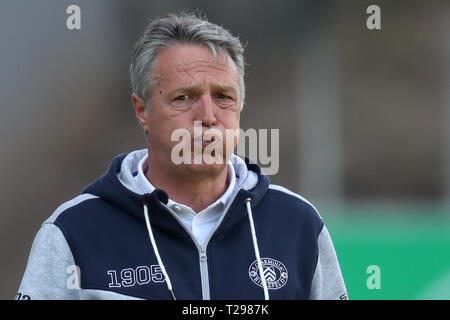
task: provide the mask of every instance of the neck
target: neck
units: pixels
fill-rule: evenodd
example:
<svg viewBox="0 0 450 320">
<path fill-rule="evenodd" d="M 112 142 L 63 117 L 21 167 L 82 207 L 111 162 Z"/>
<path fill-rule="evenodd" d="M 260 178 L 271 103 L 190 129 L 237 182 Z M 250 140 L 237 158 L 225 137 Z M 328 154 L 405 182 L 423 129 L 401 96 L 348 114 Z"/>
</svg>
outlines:
<svg viewBox="0 0 450 320">
<path fill-rule="evenodd" d="M 228 168 L 226 164 L 217 172 L 213 174 L 203 174 L 196 172 L 191 172 L 188 170 L 181 174 L 176 172 L 180 170 L 164 170 L 164 166 L 162 167 L 153 162 L 149 155 L 148 162 L 148 166 L 149 170 L 145 173 L 146 177 L 154 187 L 164 190 L 168 195 L 170 199 L 178 203 L 186 205 L 190 207 L 197 213 L 201 211 L 213 203 L 225 192 L 228 187 Z"/>
</svg>

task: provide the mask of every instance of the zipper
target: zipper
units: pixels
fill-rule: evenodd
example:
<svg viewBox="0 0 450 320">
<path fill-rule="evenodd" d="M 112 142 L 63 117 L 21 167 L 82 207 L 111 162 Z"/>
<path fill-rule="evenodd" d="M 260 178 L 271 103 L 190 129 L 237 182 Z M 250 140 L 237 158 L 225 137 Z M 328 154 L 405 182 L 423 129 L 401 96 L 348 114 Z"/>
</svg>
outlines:
<svg viewBox="0 0 450 320">
<path fill-rule="evenodd" d="M 230 199 L 227 206 L 226 206 L 222 215 L 214 228 L 210 233 L 204 245 L 202 247 L 199 243 L 192 232 L 188 229 L 175 212 L 170 208 L 167 205 L 163 204 L 164 206 L 170 213 L 181 225 L 190 236 L 192 240 L 195 244 L 197 248 L 199 253 L 200 271 L 201 278 L 202 296 L 203 300 L 210 300 L 210 295 L 209 276 L 208 267 L 207 256 L 206 252 L 207 246 L 212 236 L 221 224 L 223 220 L 238 194 L 240 190 L 238 190 Z"/>
<path fill-rule="evenodd" d="M 202 294 L 203 300 L 210 300 L 209 276 L 206 250 L 206 246 L 201 247 L 200 256 L 200 270 L 201 274 Z"/>
<path fill-rule="evenodd" d="M 198 242 L 193 233 L 188 229 L 175 212 L 170 208 L 166 205 L 164 205 L 168 211 L 179 223 L 189 235 L 196 246 L 199 254 L 200 273 L 201 277 L 202 295 L 203 300 L 209 300 L 209 288 L 208 271 L 206 251 L 206 246 L 202 247 Z"/>
<path fill-rule="evenodd" d="M 210 300 L 209 272 L 208 271 L 207 256 L 206 252 L 207 246 L 210 240 L 215 232 L 221 224 L 223 220 L 228 213 L 228 211 L 239 193 L 239 189 L 238 191 L 234 193 L 230 199 L 221 216 L 216 224 L 214 228 L 210 233 L 204 244 L 201 249 L 200 256 L 200 266 L 202 278 L 202 286 L 203 300 Z"/>
</svg>

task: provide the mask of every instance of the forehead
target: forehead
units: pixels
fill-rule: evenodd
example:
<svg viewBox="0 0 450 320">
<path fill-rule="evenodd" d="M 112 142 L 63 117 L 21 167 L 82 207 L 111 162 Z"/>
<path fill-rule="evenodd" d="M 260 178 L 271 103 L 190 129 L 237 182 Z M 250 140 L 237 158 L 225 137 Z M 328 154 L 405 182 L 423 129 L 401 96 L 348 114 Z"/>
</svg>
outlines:
<svg viewBox="0 0 450 320">
<path fill-rule="evenodd" d="M 194 85 L 200 82 L 221 85 L 227 85 L 238 86 L 238 75 L 237 68 L 234 62 L 230 57 L 219 54 L 215 57 L 210 49 L 206 47 L 188 44 L 174 44 L 161 51 L 155 64 L 154 71 L 158 84 L 163 85 L 175 86 Z"/>
</svg>

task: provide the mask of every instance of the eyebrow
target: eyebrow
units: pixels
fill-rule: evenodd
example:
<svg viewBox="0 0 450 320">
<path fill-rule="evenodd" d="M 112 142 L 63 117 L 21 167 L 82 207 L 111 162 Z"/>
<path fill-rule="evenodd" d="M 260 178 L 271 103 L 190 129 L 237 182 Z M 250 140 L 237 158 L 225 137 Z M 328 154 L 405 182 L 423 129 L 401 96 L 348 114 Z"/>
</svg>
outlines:
<svg viewBox="0 0 450 320">
<path fill-rule="evenodd" d="M 173 95 L 179 93 L 184 93 L 200 91 L 202 87 L 201 85 L 192 85 L 194 86 L 190 86 L 179 88 L 169 92 L 169 95 Z M 213 91 L 230 92 L 232 92 L 237 95 L 237 91 L 235 87 L 227 85 L 218 85 L 212 84 L 211 87 Z"/>
<path fill-rule="evenodd" d="M 235 87 L 226 85 L 212 85 L 213 90 L 220 91 L 230 92 L 230 91 L 236 94 L 237 94 L 237 91 Z"/>
</svg>

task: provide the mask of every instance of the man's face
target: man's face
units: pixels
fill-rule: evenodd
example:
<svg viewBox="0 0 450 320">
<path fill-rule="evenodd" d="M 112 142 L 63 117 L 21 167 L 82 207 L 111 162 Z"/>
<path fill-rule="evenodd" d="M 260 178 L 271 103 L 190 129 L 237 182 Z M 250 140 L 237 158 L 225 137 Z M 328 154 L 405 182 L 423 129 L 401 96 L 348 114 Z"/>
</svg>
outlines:
<svg viewBox="0 0 450 320">
<path fill-rule="evenodd" d="M 192 138 L 189 142 L 191 146 L 192 156 L 190 164 L 181 163 L 181 169 L 207 174 L 219 174 L 226 165 L 226 162 L 237 143 L 237 138 L 231 140 L 232 146 L 226 145 L 226 130 L 238 131 L 241 105 L 241 97 L 237 67 L 231 58 L 219 55 L 216 60 L 209 48 L 185 44 L 176 44 L 164 49 L 159 55 L 153 71 L 156 76 L 156 82 L 152 87 L 150 106 L 151 112 L 146 111 L 141 115 L 146 119 L 144 123 L 140 120 L 142 126 L 147 132 L 150 160 L 169 167 L 174 165 L 171 157 L 173 148 L 180 141 L 171 141 L 172 133 L 178 129 L 186 129 Z M 194 164 L 194 149 L 197 142 L 197 151 L 213 146 L 219 142 L 223 144 L 222 159 L 221 163 L 207 164 L 203 161 L 199 164 Z M 201 128 L 201 138 L 194 140 L 194 123 L 198 124 L 196 132 Z M 223 141 L 218 141 L 217 133 L 219 129 Z M 210 141 L 210 136 L 214 135 L 213 142 Z"/>
</svg>

